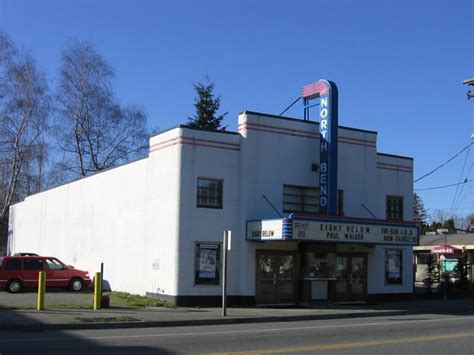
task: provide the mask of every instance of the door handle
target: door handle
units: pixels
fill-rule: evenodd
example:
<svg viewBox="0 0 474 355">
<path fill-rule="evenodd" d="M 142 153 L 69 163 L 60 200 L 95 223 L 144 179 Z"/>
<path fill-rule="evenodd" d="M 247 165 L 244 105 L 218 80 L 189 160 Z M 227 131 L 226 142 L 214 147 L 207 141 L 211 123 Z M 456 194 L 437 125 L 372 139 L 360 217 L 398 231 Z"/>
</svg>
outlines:
<svg viewBox="0 0 474 355">
<path fill-rule="evenodd" d="M 276 273 L 274 273 L 273 276 L 273 284 L 276 285 Z"/>
</svg>

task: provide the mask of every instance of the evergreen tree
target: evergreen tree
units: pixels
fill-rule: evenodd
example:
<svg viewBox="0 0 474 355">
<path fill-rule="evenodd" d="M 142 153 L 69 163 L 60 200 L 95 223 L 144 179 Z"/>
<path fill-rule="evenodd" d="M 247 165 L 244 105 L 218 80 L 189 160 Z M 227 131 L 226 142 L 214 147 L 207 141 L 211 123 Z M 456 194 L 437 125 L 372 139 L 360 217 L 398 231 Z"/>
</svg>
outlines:
<svg viewBox="0 0 474 355">
<path fill-rule="evenodd" d="M 423 279 L 423 282 L 426 287 L 427 294 L 428 293 L 432 293 L 432 287 L 436 280 L 436 269 L 435 258 L 433 254 L 429 254 L 428 256 L 426 274 L 426 278 Z"/>
<path fill-rule="evenodd" d="M 454 269 L 454 273 L 457 280 L 456 282 L 456 286 L 459 290 L 464 291 L 466 291 L 469 283 L 469 279 L 468 277 L 469 273 L 470 265 L 467 252 L 463 250 L 463 256 L 459 258 L 458 257 L 458 262 Z"/>
<path fill-rule="evenodd" d="M 425 208 L 422 200 L 420 196 L 415 192 L 414 194 L 413 192 L 413 217 L 419 228 L 420 234 L 425 234 L 428 228 L 427 220 L 429 217 L 428 211 Z"/>
<path fill-rule="evenodd" d="M 196 113 L 192 117 L 188 117 L 188 126 L 195 128 L 200 128 L 214 130 L 225 130 L 226 126 L 222 126 L 222 121 L 228 112 L 218 115 L 217 112 L 219 110 L 221 101 L 221 95 L 215 97 L 213 92 L 215 84 L 206 76 L 204 81 L 203 81 L 193 85 L 197 95 L 194 105 L 196 109 Z"/>
</svg>

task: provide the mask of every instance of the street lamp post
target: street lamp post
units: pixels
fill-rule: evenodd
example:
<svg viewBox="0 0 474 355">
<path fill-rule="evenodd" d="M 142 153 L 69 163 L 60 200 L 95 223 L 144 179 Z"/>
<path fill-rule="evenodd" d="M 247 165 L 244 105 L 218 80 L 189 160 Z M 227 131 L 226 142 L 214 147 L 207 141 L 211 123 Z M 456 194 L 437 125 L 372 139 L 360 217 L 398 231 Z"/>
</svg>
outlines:
<svg viewBox="0 0 474 355">
<path fill-rule="evenodd" d="M 468 78 L 463 81 L 463 84 L 470 86 L 474 86 L 474 78 Z M 467 92 L 467 99 L 469 99 L 474 98 L 474 92 L 471 92 L 469 89 Z"/>
</svg>

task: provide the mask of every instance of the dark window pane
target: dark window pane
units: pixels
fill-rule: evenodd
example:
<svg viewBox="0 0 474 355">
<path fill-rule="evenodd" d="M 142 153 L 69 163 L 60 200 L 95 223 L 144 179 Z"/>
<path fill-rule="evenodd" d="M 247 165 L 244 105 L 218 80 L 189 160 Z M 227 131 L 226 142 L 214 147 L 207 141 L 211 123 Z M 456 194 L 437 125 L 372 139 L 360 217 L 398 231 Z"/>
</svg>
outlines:
<svg viewBox="0 0 474 355">
<path fill-rule="evenodd" d="M 43 264 L 43 260 L 41 259 L 25 259 L 23 265 L 24 270 L 42 270 L 44 269 Z"/>
<path fill-rule="evenodd" d="M 7 260 L 5 268 L 7 270 L 20 270 L 21 268 L 21 260 L 19 259 L 11 259 Z"/>
</svg>

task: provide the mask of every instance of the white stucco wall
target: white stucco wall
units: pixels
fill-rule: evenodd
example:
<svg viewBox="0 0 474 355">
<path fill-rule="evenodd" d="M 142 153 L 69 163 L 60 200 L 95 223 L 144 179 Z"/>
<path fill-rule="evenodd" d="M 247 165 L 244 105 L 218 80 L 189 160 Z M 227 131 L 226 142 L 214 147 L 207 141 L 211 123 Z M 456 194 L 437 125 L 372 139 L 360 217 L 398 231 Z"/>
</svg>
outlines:
<svg viewBox="0 0 474 355">
<path fill-rule="evenodd" d="M 130 163 L 26 198 L 24 202 L 11 206 L 10 235 L 9 252 L 27 251 L 56 256 L 66 263 L 91 272 L 100 271 L 100 263 L 104 262 L 104 278 L 109 281 L 112 289 L 143 294 L 148 291 L 162 290 L 170 294 L 177 294 L 177 281 L 175 275 L 178 271 L 177 265 L 178 231 L 178 194 L 180 145 L 161 152 L 152 152 L 149 158 Z"/>
</svg>

